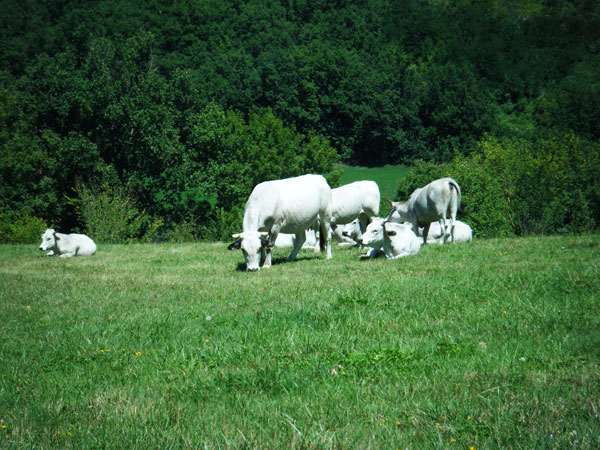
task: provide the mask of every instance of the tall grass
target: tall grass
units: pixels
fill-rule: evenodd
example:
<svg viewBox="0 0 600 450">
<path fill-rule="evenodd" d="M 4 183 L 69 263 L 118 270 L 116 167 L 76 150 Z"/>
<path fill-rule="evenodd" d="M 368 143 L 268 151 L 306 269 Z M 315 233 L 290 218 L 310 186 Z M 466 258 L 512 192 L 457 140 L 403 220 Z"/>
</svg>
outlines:
<svg viewBox="0 0 600 450">
<path fill-rule="evenodd" d="M 275 249 L 273 268 L 255 273 L 244 272 L 241 252 L 227 252 L 223 243 L 101 245 L 95 256 L 66 259 L 41 257 L 34 246 L 0 245 L 0 448 L 412 448 L 599 448 L 600 437 L 600 235 L 573 236 L 478 240 L 470 244 L 424 247 L 418 255 L 398 260 L 360 260 L 358 248 L 335 248 L 332 261 L 303 249 L 297 262 L 285 263 L 286 251 Z"/>
</svg>

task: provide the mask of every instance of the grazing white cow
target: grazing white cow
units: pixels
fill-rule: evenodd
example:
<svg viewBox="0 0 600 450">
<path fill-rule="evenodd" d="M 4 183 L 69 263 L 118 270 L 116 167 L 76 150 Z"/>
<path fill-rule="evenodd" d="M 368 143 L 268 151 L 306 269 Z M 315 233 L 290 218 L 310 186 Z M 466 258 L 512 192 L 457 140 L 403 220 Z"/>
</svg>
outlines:
<svg viewBox="0 0 600 450">
<path fill-rule="evenodd" d="M 447 241 L 456 243 L 467 242 L 471 242 L 473 235 L 471 227 L 467 224 L 459 220 L 455 220 L 454 225 L 454 236 L 449 236 Z M 438 222 L 432 222 L 429 231 L 427 238 L 427 243 L 433 243 L 444 244 L 444 236 L 443 236 Z M 422 236 L 422 228 L 419 228 L 419 236 Z M 446 231 L 448 230 L 449 226 L 448 220 L 446 223 Z"/>
<path fill-rule="evenodd" d="M 419 227 L 423 227 L 423 243 L 426 243 L 430 224 L 437 221 L 439 223 L 444 243 L 451 237 L 454 242 L 454 225 L 456 214 L 461 202 L 461 193 L 459 185 L 452 178 L 443 178 L 434 181 L 425 186 L 414 191 L 406 203 L 391 202 L 392 208 L 386 219 L 391 222 L 410 222 L 414 232 L 417 236 Z M 446 232 L 446 216 L 449 212 L 450 232 Z"/>
<path fill-rule="evenodd" d="M 275 242 L 275 247 L 278 248 L 294 247 L 296 238 L 294 234 L 283 233 L 279 233 Z M 305 231 L 306 239 L 302 247 L 303 248 L 314 248 L 317 244 L 316 232 L 312 228 Z"/>
<path fill-rule="evenodd" d="M 76 256 L 90 256 L 95 254 L 97 247 L 93 240 L 87 236 L 82 234 L 66 234 L 58 233 L 53 229 L 47 229 L 41 237 L 43 241 L 38 248 L 42 251 L 49 251 L 46 256 L 58 255 L 62 258 Z"/>
<path fill-rule="evenodd" d="M 362 232 L 366 229 L 369 218 L 379 215 L 380 193 L 377 184 L 373 181 L 358 181 L 333 189 L 332 190 L 332 224 L 337 225 L 344 225 L 359 217 Z"/>
<path fill-rule="evenodd" d="M 287 260 L 293 261 L 306 239 L 305 231 L 318 220 L 320 231 L 320 243 L 322 250 L 325 246 L 327 259 L 331 259 L 331 189 L 322 175 L 304 175 L 297 177 L 263 182 L 255 186 L 245 206 L 242 233 L 231 235 L 238 240 L 229 245 L 228 249 L 242 249 L 246 262 L 246 269 L 250 271 L 260 270 L 259 254 L 264 261 L 263 268 L 271 267 L 271 252 L 280 232 L 295 234 L 295 241 L 293 249 Z"/>
<path fill-rule="evenodd" d="M 382 250 L 387 259 L 392 259 L 402 257 L 419 253 L 421 244 L 420 240 L 414 233 L 410 224 L 406 223 L 397 223 L 387 222 L 382 218 L 378 218 L 370 223 L 361 239 L 363 244 L 372 247 L 371 253 L 367 256 L 372 257 Z"/>
</svg>

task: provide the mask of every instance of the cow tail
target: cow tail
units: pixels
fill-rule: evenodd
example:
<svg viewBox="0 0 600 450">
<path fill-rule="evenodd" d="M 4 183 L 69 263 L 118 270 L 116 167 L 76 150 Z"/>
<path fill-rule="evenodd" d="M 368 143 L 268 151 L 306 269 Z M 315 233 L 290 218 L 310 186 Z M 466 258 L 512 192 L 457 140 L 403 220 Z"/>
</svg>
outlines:
<svg viewBox="0 0 600 450">
<path fill-rule="evenodd" d="M 457 195 L 457 211 L 461 210 L 461 191 L 459 186 L 457 182 L 451 179 L 450 178 L 449 183 L 451 190 L 453 187 L 456 191 Z"/>
</svg>

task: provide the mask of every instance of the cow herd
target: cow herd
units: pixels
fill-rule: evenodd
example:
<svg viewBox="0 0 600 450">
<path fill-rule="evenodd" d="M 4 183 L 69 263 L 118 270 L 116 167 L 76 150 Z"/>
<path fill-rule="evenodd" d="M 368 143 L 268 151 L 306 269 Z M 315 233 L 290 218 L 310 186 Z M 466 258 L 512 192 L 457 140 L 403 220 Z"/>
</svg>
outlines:
<svg viewBox="0 0 600 450">
<path fill-rule="evenodd" d="M 324 251 L 328 260 L 332 257 L 331 245 L 332 237 L 341 245 L 354 245 L 371 247 L 363 257 L 371 258 L 381 253 L 391 259 L 416 254 L 424 243 L 468 242 L 472 240 L 472 229 L 466 224 L 455 219 L 461 200 L 460 186 L 451 178 L 442 178 L 414 191 L 406 203 L 390 202 L 391 210 L 385 218 L 379 217 L 380 193 L 377 184 L 372 181 L 357 181 L 332 190 L 322 175 L 305 175 L 296 177 L 262 182 L 255 186 L 248 199 L 244 211 L 242 232 L 231 235 L 235 240 L 227 249 L 241 249 L 245 259 L 246 270 L 254 271 L 271 266 L 271 255 L 274 247 L 293 247 L 286 261 L 293 261 L 302 247 L 314 247 L 316 251 Z M 43 235 L 39 250 L 63 257 L 94 255 L 97 245 L 88 237 L 81 234 L 62 234 L 48 228 Z"/>
<path fill-rule="evenodd" d="M 416 254 L 424 243 L 468 242 L 472 240 L 472 229 L 466 224 L 455 219 L 461 200 L 461 192 L 458 183 L 450 178 L 442 178 L 414 191 L 406 203 L 391 202 L 391 210 L 386 218 L 379 217 L 380 192 L 374 181 L 358 181 L 332 190 L 321 175 L 306 175 L 297 177 L 260 183 L 253 190 L 246 204 L 243 221 L 243 232 L 232 235 L 236 240 L 227 249 L 242 249 L 248 271 L 254 271 L 271 266 L 271 254 L 274 247 L 293 247 L 287 261 L 293 261 L 302 247 L 311 246 L 326 251 L 326 259 L 332 258 L 331 241 L 333 235 L 340 245 L 356 244 L 371 247 L 365 256 L 371 258 L 380 253 L 391 259 Z"/>
</svg>

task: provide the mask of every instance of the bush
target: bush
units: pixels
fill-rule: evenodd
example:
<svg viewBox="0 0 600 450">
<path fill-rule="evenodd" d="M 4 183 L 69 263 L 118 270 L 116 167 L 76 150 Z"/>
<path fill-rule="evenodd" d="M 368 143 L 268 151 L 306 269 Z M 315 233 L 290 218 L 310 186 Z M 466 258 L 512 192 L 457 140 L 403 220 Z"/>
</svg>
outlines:
<svg viewBox="0 0 600 450">
<path fill-rule="evenodd" d="M 506 237 L 514 234 L 511 218 L 510 209 L 503 187 L 502 180 L 494 177 L 482 163 L 482 158 L 478 155 L 473 155 L 469 158 L 457 157 L 447 168 L 446 176 L 450 176 L 458 182 L 461 188 L 462 200 L 459 214 L 460 220 L 469 224 L 473 229 L 474 235 L 481 237 Z"/>
<path fill-rule="evenodd" d="M 486 137 L 479 145 L 480 152 L 467 157 L 457 156 L 451 164 L 440 165 L 418 161 L 413 171 L 399 183 L 397 197 L 406 200 L 415 189 L 424 186 L 435 179 L 447 176 L 454 178 L 461 185 L 463 210 L 460 215 L 463 220 L 471 225 L 475 235 L 488 237 L 497 236 L 508 236 L 513 234 L 582 232 L 597 229 L 600 222 L 600 144 L 569 134 L 559 136 L 542 137 L 535 140 Z"/>
<path fill-rule="evenodd" d="M 98 242 L 113 243 L 121 243 L 133 241 L 151 241 L 156 238 L 162 225 L 162 218 L 154 219 L 138 209 L 134 201 L 124 187 L 117 185 L 111 185 L 104 183 L 100 189 L 82 185 L 75 189 L 79 198 L 71 200 L 85 225 L 87 234 Z"/>
<path fill-rule="evenodd" d="M 534 233 L 580 232 L 597 229 L 600 219 L 600 144 L 567 134 L 562 136 L 541 138 L 532 143 L 521 140 L 488 138 L 481 143 L 483 158 L 488 171 L 497 179 L 501 180 L 507 201 L 510 207 L 511 220 L 515 232 L 520 235 Z"/>
<path fill-rule="evenodd" d="M 12 211 L 0 212 L 0 243 L 22 243 L 29 244 L 38 242 L 41 235 L 47 227 L 45 221 L 39 218 L 31 216 L 27 213 L 21 213 Z"/>
<path fill-rule="evenodd" d="M 513 234 L 509 218 L 508 208 L 502 188 L 497 180 L 494 180 L 490 173 L 482 166 L 480 157 L 475 155 L 469 158 L 457 157 L 452 164 L 439 165 L 431 162 L 417 161 L 414 168 L 398 185 L 397 198 L 407 200 L 415 189 L 420 188 L 437 179 L 445 177 L 451 177 L 457 181 L 461 189 L 461 203 L 457 218 L 471 226 L 475 236 L 483 237 L 506 236 Z"/>
<path fill-rule="evenodd" d="M 435 180 L 446 176 L 447 170 L 446 166 L 437 164 L 432 162 L 428 162 L 421 160 L 416 160 L 414 164 L 414 169 L 405 177 L 399 181 L 396 197 L 399 201 L 406 201 L 415 190 L 422 187 Z"/>
</svg>

